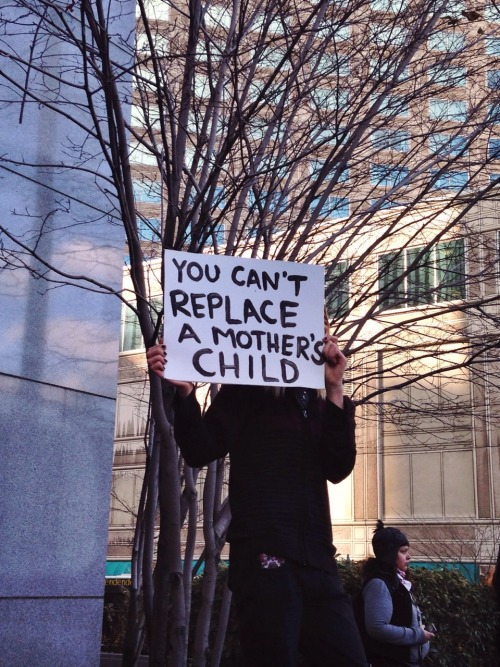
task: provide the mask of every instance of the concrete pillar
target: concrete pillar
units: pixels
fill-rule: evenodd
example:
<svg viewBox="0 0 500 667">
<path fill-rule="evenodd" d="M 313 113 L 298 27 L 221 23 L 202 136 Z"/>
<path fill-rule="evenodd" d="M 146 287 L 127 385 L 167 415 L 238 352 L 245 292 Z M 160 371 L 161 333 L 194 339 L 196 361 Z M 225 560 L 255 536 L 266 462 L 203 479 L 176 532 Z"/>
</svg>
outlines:
<svg viewBox="0 0 500 667">
<path fill-rule="evenodd" d="M 43 165 L 75 165 L 81 157 L 74 149 L 85 136 L 71 120 L 89 121 L 81 92 L 41 77 L 34 69 L 28 78 L 33 88 L 44 83 L 46 100 L 59 106 L 65 97 L 68 120 L 30 99 L 22 106 L 20 95 L 6 77 L 22 82 L 27 72 L 4 56 L 0 57 L 0 91 L 2 102 L 0 133 L 0 189 L 2 206 L 0 244 L 0 485 L 2 496 L 0 519 L 0 660 L 1 667 L 90 667 L 99 665 L 119 341 L 120 301 L 84 279 L 88 277 L 115 290 L 120 290 L 125 237 L 111 199 L 98 187 L 100 176 L 108 175 L 95 142 L 85 144 L 88 172 L 49 168 Z M 57 40 L 46 39 L 42 30 L 38 36 L 38 47 L 48 49 L 45 65 L 79 82 L 78 68 L 68 69 L 69 57 L 75 58 L 75 49 Z M 22 57 L 28 57 L 32 36 L 29 12 L 21 12 L 15 24 L 9 23 L 1 41 Z M 118 14 L 111 24 L 118 44 L 120 35 L 133 36 L 134 1 L 112 0 L 109 15 Z M 0 21 L 16 18 L 14 3 L 0 10 Z M 79 9 L 67 17 L 78 30 Z M 23 246 L 36 250 L 38 258 L 24 252 Z M 121 93 L 131 96 L 126 82 Z"/>
</svg>

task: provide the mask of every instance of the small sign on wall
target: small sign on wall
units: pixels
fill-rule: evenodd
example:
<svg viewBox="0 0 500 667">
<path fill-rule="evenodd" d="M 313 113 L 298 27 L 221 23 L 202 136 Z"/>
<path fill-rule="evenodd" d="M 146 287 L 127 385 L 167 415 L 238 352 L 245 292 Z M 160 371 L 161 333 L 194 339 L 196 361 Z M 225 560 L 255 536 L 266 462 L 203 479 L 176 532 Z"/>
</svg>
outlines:
<svg viewBox="0 0 500 667">
<path fill-rule="evenodd" d="M 164 338 L 169 354 L 164 375 L 170 379 L 215 383 L 278 386 L 325 387 L 322 353 L 324 330 L 324 268 L 319 266 L 271 260 L 247 259 L 217 255 L 207 255 L 165 250 Z"/>
</svg>

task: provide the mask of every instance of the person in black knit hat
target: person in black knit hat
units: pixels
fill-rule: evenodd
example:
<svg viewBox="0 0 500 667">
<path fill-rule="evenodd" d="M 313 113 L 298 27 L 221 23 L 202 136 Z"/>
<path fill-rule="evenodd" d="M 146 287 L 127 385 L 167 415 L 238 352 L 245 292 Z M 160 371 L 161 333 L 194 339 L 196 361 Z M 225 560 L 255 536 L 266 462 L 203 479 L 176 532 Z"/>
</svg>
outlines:
<svg viewBox="0 0 500 667">
<path fill-rule="evenodd" d="M 363 591 L 365 638 L 367 654 L 372 667 L 413 667 L 421 665 L 429 649 L 429 640 L 435 635 L 422 627 L 421 614 L 412 592 L 412 586 L 406 575 L 410 559 L 409 542 L 405 534 L 395 527 L 386 527 L 379 519 L 372 540 L 372 545 L 375 558 L 369 558 L 363 570 Z"/>
</svg>

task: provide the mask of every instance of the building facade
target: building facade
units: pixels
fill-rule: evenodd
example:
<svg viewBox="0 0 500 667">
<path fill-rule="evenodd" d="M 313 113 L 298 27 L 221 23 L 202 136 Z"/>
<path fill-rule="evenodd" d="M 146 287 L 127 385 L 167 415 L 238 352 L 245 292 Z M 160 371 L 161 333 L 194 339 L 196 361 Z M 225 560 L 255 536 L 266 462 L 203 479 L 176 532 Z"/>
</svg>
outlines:
<svg viewBox="0 0 500 667">
<path fill-rule="evenodd" d="M 169 232 L 173 246 L 195 252 L 205 250 L 316 262 L 325 265 L 331 323 L 350 354 L 348 390 L 358 403 L 358 461 L 352 477 L 331 490 L 335 542 L 341 555 L 359 560 L 370 554 L 371 535 L 377 518 L 404 527 L 421 562 L 464 561 L 474 566 L 493 562 L 499 538 L 497 375 L 498 229 L 497 181 L 500 175 L 500 117 L 498 113 L 500 16 L 492 2 L 471 9 L 456 1 L 435 15 L 420 2 L 361 0 L 343 3 L 293 40 L 301 19 L 299 10 L 269 16 L 257 2 L 253 18 L 240 16 L 240 43 L 249 47 L 233 57 L 234 22 L 224 2 L 209 7 L 193 60 L 191 113 L 173 118 L 181 134 L 186 131 L 177 217 L 170 217 L 173 187 L 166 175 L 166 150 L 173 166 L 179 143 L 157 141 L 171 112 L 160 104 L 158 66 L 150 57 L 152 38 L 162 57 L 176 52 L 178 59 L 168 60 L 171 71 L 183 60 L 186 18 L 166 3 L 155 3 L 152 24 L 139 19 L 137 93 L 131 147 L 141 236 L 148 261 L 152 303 L 161 296 L 159 238 Z M 129 561 L 134 509 L 140 490 L 148 409 L 148 393 L 143 345 L 136 318 L 124 310 L 108 560 L 118 563 Z M 173 99 L 181 92 L 187 76 L 169 79 Z M 234 124 L 233 103 L 246 119 L 239 135 Z M 140 138 L 140 127 L 147 127 L 147 142 Z M 203 240 L 195 234 L 205 224 Z"/>
</svg>

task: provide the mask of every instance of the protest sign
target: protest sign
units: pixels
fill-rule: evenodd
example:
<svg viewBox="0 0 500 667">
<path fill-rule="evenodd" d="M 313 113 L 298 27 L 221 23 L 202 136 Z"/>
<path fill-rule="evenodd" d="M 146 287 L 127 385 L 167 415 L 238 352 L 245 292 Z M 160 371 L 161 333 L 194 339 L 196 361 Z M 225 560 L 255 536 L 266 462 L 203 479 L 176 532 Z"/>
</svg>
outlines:
<svg viewBox="0 0 500 667">
<path fill-rule="evenodd" d="M 164 376 L 174 380 L 276 386 L 295 385 L 316 388 L 325 387 L 322 354 L 324 327 L 324 267 L 287 262 L 190 253 L 166 250 L 164 257 L 165 277 L 164 298 L 164 339 L 169 353 Z"/>
</svg>

